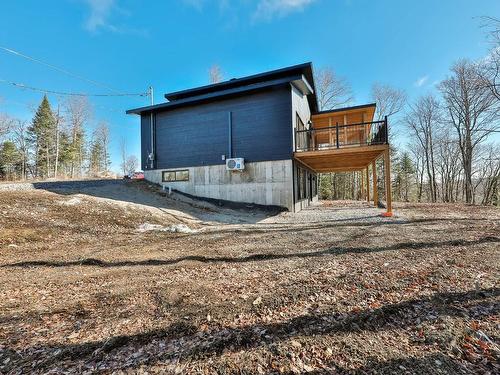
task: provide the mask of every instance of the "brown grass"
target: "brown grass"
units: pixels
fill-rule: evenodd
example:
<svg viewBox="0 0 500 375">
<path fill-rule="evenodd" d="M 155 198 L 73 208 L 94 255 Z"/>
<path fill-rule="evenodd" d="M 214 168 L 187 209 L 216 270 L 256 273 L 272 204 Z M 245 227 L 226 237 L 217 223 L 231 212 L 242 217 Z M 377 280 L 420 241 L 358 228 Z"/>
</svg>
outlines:
<svg viewBox="0 0 500 375">
<path fill-rule="evenodd" d="M 397 217 L 381 222 L 328 222 L 312 226 L 302 223 L 214 225 L 190 235 L 162 232 L 137 233 L 136 227 L 145 222 L 168 225 L 170 219 L 158 217 L 145 210 L 130 208 L 81 195 L 76 205 L 62 204 L 73 197 L 40 191 L 0 193 L 0 373 L 48 372 L 147 371 L 154 373 L 296 373 L 303 372 L 454 373 L 494 372 L 498 370 L 500 217 L 499 209 L 453 205 L 396 205 Z"/>
</svg>

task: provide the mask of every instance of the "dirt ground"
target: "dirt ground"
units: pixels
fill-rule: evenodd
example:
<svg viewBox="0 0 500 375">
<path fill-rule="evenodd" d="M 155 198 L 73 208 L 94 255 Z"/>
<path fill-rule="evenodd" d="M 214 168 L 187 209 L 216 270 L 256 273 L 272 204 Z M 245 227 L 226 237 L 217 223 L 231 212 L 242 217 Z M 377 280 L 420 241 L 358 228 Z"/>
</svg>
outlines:
<svg viewBox="0 0 500 375">
<path fill-rule="evenodd" d="M 382 219 L 380 210 L 361 202 L 325 202 L 302 212 L 273 214 L 252 208 L 233 210 L 177 196 L 168 196 L 145 183 L 114 181 L 84 185 L 44 186 L 44 190 L 0 191 L 0 373 L 138 373 L 265 374 L 269 373 L 436 374 L 499 373 L 500 349 L 500 209 L 473 206 L 434 204 L 395 204 L 395 217 Z"/>
</svg>

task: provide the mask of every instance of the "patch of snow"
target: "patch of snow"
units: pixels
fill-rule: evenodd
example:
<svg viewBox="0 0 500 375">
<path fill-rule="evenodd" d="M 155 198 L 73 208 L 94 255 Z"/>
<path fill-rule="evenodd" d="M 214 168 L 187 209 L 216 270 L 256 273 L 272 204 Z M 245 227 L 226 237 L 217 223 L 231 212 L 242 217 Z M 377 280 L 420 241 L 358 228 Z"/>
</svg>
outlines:
<svg viewBox="0 0 500 375">
<path fill-rule="evenodd" d="M 181 233 L 196 233 L 197 231 L 188 227 L 187 225 L 183 224 L 175 224 L 167 226 L 159 225 L 161 224 L 155 224 L 146 223 L 139 225 L 139 226 L 137 230 L 139 232 L 158 231 L 164 232 Z"/>
<path fill-rule="evenodd" d="M 72 206 L 77 205 L 81 203 L 81 199 L 77 197 L 73 197 L 68 200 L 58 202 L 62 205 L 68 206 Z"/>
</svg>

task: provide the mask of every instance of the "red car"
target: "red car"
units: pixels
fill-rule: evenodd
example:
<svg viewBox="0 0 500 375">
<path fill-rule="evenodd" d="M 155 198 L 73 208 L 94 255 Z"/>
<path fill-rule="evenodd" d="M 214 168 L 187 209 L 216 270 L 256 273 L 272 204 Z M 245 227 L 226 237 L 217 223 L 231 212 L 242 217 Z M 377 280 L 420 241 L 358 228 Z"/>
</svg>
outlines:
<svg viewBox="0 0 500 375">
<path fill-rule="evenodd" d="M 133 179 L 140 180 L 144 179 L 144 173 L 142 172 L 135 172 L 124 176 L 124 179 Z"/>
</svg>

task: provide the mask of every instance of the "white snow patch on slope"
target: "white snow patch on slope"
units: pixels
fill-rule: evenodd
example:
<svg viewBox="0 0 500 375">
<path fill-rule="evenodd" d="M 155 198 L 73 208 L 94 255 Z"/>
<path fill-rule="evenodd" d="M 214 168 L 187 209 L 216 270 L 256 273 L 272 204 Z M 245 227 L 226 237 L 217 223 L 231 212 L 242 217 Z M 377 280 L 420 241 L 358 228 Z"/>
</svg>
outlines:
<svg viewBox="0 0 500 375">
<path fill-rule="evenodd" d="M 137 230 L 138 232 L 159 231 L 163 232 L 182 233 L 196 233 L 197 231 L 188 227 L 187 225 L 183 224 L 175 224 L 167 226 L 156 224 L 145 223 L 138 226 Z"/>
<path fill-rule="evenodd" d="M 81 199 L 78 197 L 73 197 L 68 200 L 58 202 L 62 205 L 68 206 L 72 206 L 77 205 L 81 203 Z"/>
</svg>

